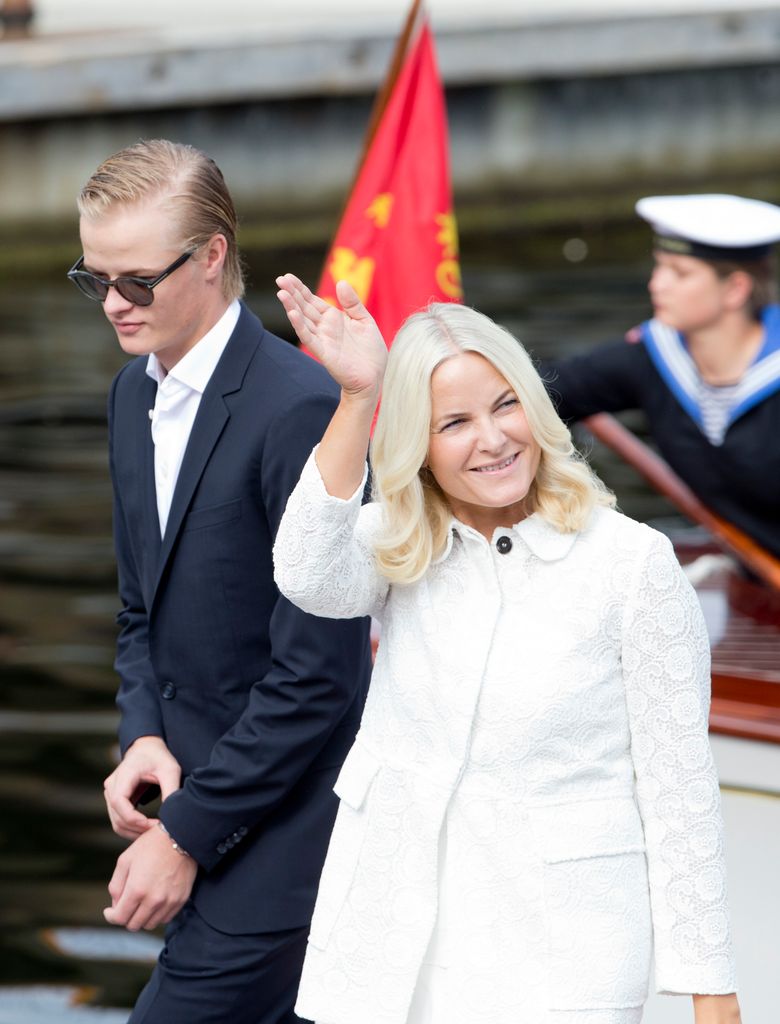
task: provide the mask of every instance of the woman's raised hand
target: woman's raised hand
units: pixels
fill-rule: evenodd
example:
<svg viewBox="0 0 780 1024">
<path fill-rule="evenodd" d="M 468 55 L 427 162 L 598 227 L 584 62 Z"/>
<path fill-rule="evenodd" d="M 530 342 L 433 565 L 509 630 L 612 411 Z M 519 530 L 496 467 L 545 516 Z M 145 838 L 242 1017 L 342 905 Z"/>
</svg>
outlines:
<svg viewBox="0 0 780 1024">
<path fill-rule="evenodd" d="M 345 281 L 338 281 L 336 291 L 341 310 L 331 305 L 315 294 L 294 275 L 286 274 L 275 279 L 279 290 L 277 294 L 300 341 L 323 365 L 346 394 L 355 397 L 378 397 L 387 359 L 387 349 L 376 323 L 360 301 L 353 287 Z"/>
</svg>

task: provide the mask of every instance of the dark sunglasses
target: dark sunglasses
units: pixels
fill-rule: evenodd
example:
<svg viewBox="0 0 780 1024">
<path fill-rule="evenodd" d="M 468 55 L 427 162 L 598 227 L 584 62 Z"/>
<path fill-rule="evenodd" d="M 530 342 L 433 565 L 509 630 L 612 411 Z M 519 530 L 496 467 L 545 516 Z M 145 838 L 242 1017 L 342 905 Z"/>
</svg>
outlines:
<svg viewBox="0 0 780 1024">
<path fill-rule="evenodd" d="M 121 276 L 112 281 L 95 275 L 82 269 L 84 259 L 83 254 L 68 272 L 67 277 L 89 298 L 95 301 L 104 302 L 110 287 L 115 287 L 120 296 L 135 305 L 148 306 L 152 304 L 154 298 L 153 289 L 161 282 L 187 261 L 193 255 L 194 249 L 180 256 L 155 278 L 147 278 L 131 276 Z"/>
</svg>

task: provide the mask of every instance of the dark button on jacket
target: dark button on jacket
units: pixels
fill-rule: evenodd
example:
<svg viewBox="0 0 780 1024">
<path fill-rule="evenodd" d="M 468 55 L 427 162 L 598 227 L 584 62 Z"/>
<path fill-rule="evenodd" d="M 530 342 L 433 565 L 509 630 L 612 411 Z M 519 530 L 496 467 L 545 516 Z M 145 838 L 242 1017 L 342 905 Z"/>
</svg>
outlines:
<svg viewBox="0 0 780 1024">
<path fill-rule="evenodd" d="M 160 694 L 163 699 L 168 700 L 174 699 L 176 695 L 176 687 L 171 681 L 165 681 L 160 686 Z"/>
<path fill-rule="evenodd" d="M 497 539 L 496 545 L 498 552 L 502 554 L 508 554 L 512 549 L 512 541 L 510 537 L 506 536 L 502 536 Z"/>
</svg>

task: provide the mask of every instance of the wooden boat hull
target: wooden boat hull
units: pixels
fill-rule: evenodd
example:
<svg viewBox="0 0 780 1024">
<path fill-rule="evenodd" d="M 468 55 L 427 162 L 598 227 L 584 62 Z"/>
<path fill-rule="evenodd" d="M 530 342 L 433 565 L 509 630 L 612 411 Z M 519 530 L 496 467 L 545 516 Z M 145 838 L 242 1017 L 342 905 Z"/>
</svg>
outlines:
<svg viewBox="0 0 780 1024">
<path fill-rule="evenodd" d="M 712 699 L 710 725 L 712 732 L 752 739 L 780 743 L 780 592 L 750 578 L 730 559 L 702 551 L 684 541 L 676 540 L 675 548 L 695 587 L 701 602 L 711 639 L 712 669 Z M 697 571 L 703 562 L 703 571 Z"/>
</svg>

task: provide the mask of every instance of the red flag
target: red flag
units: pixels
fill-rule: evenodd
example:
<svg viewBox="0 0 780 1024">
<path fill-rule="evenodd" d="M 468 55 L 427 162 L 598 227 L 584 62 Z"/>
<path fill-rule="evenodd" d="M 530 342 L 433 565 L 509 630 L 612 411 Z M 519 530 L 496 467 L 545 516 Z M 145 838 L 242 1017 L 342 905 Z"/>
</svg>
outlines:
<svg viewBox="0 0 780 1024">
<path fill-rule="evenodd" d="M 436 62 L 432 36 L 426 20 L 400 71 L 363 163 L 326 262 L 318 293 L 335 304 L 335 282 L 342 278 L 350 282 L 375 319 L 389 346 L 404 318 L 433 301 L 458 301 L 462 298 L 456 222 L 453 211 L 448 162 L 448 134 L 443 90 Z"/>
</svg>

